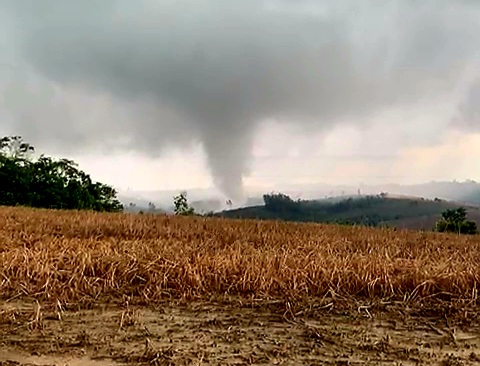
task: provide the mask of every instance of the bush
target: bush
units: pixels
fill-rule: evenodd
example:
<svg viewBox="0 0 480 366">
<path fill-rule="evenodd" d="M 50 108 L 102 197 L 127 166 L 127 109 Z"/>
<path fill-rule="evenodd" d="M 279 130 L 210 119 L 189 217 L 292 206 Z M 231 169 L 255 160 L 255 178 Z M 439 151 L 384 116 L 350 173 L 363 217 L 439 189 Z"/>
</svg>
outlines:
<svg viewBox="0 0 480 366">
<path fill-rule="evenodd" d="M 442 218 L 438 220 L 435 226 L 434 230 L 438 232 L 451 232 L 461 234 L 471 234 L 469 235 L 477 234 L 478 232 L 477 224 L 473 221 L 467 221 L 467 212 L 465 208 L 461 207 L 455 210 L 453 209 L 448 209 L 442 213 Z"/>
</svg>

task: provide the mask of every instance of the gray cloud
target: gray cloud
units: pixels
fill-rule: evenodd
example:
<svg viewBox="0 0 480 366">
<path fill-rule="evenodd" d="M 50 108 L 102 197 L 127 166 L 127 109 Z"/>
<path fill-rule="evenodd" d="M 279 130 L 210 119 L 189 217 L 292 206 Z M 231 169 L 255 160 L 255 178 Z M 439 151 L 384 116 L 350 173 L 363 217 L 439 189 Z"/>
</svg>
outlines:
<svg viewBox="0 0 480 366">
<path fill-rule="evenodd" d="M 466 130 L 471 131 L 480 131 L 480 77 L 471 83 L 465 94 L 463 99 L 458 107 L 457 113 L 454 118 L 451 124 L 457 128 Z"/>
<path fill-rule="evenodd" d="M 408 108 L 453 91 L 466 69 L 479 61 L 476 45 L 480 44 L 480 3 L 469 1 L 344 1 L 336 5 L 330 1 L 241 1 L 209 0 L 205 1 L 93 0 L 80 2 L 56 0 L 2 1 L 3 11 L 13 22 L 12 40 L 20 57 L 40 75 L 62 86 L 106 95 L 122 102 L 130 111 L 123 117 L 105 119 L 105 125 L 82 123 L 81 116 L 71 114 L 67 105 L 62 122 L 47 114 L 56 128 L 62 131 L 55 143 L 82 147 L 89 141 L 100 141 L 107 136 L 130 136 L 126 148 L 140 149 L 151 154 L 161 153 L 165 143 L 186 144 L 193 140 L 202 141 L 216 184 L 229 196 L 238 200 L 242 194 L 242 177 L 248 174 L 251 149 L 257 126 L 262 120 L 271 119 L 294 124 L 306 131 L 326 129 L 344 120 L 365 120 L 393 106 Z M 34 117 L 28 116 L 15 121 L 19 129 L 40 129 L 41 107 Z"/>
</svg>

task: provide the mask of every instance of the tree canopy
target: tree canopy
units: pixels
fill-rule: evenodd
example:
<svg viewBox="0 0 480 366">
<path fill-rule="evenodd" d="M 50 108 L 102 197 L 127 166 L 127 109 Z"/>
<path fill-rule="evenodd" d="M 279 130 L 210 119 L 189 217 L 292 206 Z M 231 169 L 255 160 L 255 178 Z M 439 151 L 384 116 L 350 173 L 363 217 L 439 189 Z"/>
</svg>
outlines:
<svg viewBox="0 0 480 366">
<path fill-rule="evenodd" d="M 443 212 L 440 220 L 436 223 L 435 227 L 435 231 L 444 232 L 452 232 L 460 234 L 477 234 L 478 232 L 476 223 L 473 221 L 467 221 L 467 212 L 465 208 L 461 207 L 457 209 L 448 209 Z"/>
<path fill-rule="evenodd" d="M 35 150 L 33 146 L 26 142 L 19 136 L 10 136 L 0 139 L 0 205 L 9 206 L 20 205 L 41 208 L 64 209 L 88 209 L 98 211 L 120 211 L 124 208 L 116 197 L 117 193 L 114 188 L 108 185 L 92 181 L 89 175 L 82 171 L 74 161 L 66 159 L 56 159 L 42 155 L 37 158 L 31 158 L 32 154 Z"/>
<path fill-rule="evenodd" d="M 187 196 L 187 192 L 183 191 L 185 192 L 182 192 L 178 195 L 174 197 L 174 202 L 175 210 L 174 208 L 175 215 L 186 216 L 190 216 L 195 215 L 195 211 L 193 208 L 189 206 Z"/>
<path fill-rule="evenodd" d="M 267 194 L 263 195 L 264 203 L 267 210 L 274 212 L 299 212 L 301 208 L 301 201 L 295 201 L 289 196 L 285 194 L 281 193 L 273 193 L 271 194 Z"/>
</svg>

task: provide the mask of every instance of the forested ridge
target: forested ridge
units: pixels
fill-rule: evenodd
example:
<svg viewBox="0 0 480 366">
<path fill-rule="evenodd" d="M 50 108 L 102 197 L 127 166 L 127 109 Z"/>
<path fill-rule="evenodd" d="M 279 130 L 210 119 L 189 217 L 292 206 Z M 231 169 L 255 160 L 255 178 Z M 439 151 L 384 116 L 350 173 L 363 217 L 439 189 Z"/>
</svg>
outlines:
<svg viewBox="0 0 480 366">
<path fill-rule="evenodd" d="M 30 144 L 26 142 L 19 136 L 8 136 L 0 139 L 0 205 L 9 206 L 24 206 L 40 208 L 63 209 L 83 209 L 113 212 L 122 210 L 123 206 L 117 198 L 117 191 L 109 185 L 93 181 L 89 175 L 80 169 L 74 161 L 67 159 L 57 159 L 43 155 L 35 156 L 35 148 Z"/>
</svg>

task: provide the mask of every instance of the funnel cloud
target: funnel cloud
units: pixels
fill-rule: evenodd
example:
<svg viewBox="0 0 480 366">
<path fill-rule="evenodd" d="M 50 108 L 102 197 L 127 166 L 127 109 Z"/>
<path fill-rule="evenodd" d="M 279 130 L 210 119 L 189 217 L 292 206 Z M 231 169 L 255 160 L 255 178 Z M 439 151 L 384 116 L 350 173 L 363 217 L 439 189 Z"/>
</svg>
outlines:
<svg viewBox="0 0 480 366">
<path fill-rule="evenodd" d="M 368 123 L 368 119 L 392 108 L 409 108 L 451 95 L 451 104 L 458 103 L 454 96 L 467 71 L 480 65 L 478 46 L 480 42 L 480 3 L 473 1 L 343 1 L 336 4 L 332 1 L 235 1 L 215 0 L 197 1 L 116 0 L 66 1 L 60 0 L 18 1 L 4 0 L 0 6 L 2 17 L 8 20 L 11 37 L 5 41 L 11 54 L 40 78 L 85 98 L 90 94 L 104 97 L 106 113 L 117 117 L 106 119 L 102 126 L 89 122 L 87 109 L 84 122 L 67 110 L 56 120 L 53 112 L 40 107 L 34 116 L 22 113 L 22 119 L 14 112 L 23 108 L 8 103 L 17 130 L 42 133 L 39 124 L 47 118 L 55 132 L 44 137 L 59 145 L 80 150 L 90 143 L 123 141 L 120 147 L 159 156 L 166 145 L 185 146 L 193 142 L 201 142 L 215 184 L 232 200 L 243 200 L 242 180 L 249 174 L 253 143 L 259 126 L 266 120 L 295 125 L 300 131 L 322 131 L 343 123 Z M 466 126 L 478 129 L 478 82 L 461 103 L 468 103 L 468 112 L 462 113 Z M 124 110 L 109 110 L 109 100 L 120 101 Z"/>
</svg>

